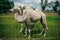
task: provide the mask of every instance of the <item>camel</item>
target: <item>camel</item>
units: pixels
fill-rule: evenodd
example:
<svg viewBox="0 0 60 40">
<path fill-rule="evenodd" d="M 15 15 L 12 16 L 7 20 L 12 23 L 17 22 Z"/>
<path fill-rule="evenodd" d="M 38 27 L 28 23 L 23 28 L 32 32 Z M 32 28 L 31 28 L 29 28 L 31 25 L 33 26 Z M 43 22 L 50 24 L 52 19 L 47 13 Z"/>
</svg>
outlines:
<svg viewBox="0 0 60 40">
<path fill-rule="evenodd" d="M 21 6 L 19 7 L 15 9 L 14 8 L 15 15 L 16 16 L 14 16 L 16 21 L 21 23 L 25 22 L 26 28 L 26 36 L 28 34 L 29 35 L 28 38 L 29 40 L 31 33 L 30 34 L 31 29 L 30 31 L 30 26 L 31 22 L 35 22 L 39 20 L 43 27 L 43 29 L 40 34 L 41 35 L 44 31 L 44 38 L 46 35 L 46 31 L 47 33 L 48 27 L 46 21 L 46 15 L 39 9 L 34 10 L 29 6 L 22 6 L 24 7 Z M 21 30 L 22 32 L 22 27 Z M 22 23 L 22 25 L 23 25 L 23 24 Z"/>
</svg>

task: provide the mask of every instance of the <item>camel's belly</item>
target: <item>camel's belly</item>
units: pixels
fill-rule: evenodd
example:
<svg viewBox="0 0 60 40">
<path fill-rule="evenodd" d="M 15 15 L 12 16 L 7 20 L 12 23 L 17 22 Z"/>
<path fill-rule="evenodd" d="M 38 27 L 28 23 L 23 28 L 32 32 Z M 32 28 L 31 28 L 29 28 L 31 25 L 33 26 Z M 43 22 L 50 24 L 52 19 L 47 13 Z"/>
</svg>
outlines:
<svg viewBox="0 0 60 40">
<path fill-rule="evenodd" d="M 41 18 L 41 14 L 39 13 L 33 13 L 31 16 L 32 20 L 37 20 Z"/>
</svg>

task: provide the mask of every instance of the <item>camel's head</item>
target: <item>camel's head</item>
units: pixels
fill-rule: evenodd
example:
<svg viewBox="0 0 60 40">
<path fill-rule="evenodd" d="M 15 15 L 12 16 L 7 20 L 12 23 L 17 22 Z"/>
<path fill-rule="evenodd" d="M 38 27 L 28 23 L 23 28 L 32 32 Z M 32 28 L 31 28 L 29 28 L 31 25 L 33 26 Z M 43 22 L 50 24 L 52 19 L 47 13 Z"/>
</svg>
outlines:
<svg viewBox="0 0 60 40">
<path fill-rule="evenodd" d="M 26 6 L 24 5 L 20 5 L 19 7 L 20 9 L 20 13 L 21 11 L 20 15 L 22 16 L 23 14 L 23 10 L 24 10 Z"/>
</svg>

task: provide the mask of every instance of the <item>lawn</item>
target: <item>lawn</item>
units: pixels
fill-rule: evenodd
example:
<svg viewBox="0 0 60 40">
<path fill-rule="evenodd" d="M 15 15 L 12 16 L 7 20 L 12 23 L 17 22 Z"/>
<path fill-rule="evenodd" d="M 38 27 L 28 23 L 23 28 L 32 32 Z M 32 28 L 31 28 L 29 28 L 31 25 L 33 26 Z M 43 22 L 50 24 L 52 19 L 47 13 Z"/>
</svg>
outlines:
<svg viewBox="0 0 60 40">
<path fill-rule="evenodd" d="M 10 13 L 12 14 L 4 15 L 6 14 L 0 14 L 0 38 L 25 38 L 23 31 L 22 33 L 19 32 L 21 28 L 20 25 L 21 27 L 20 23 L 16 22 L 16 20 L 14 18 L 14 14 Z M 48 38 L 48 40 L 52 39 L 57 40 L 55 39 L 59 40 L 60 36 L 60 16 L 56 13 L 44 13 L 48 16 L 46 16 L 48 27 L 49 28 L 47 32 L 47 36 L 44 38 Z M 36 22 L 36 26 L 38 26 L 36 28 L 32 28 L 32 32 L 31 30 L 32 35 L 31 38 L 43 38 L 43 35 L 39 36 L 40 35 L 37 35 L 40 30 L 42 27 L 41 23 L 38 22 L 40 21 Z M 26 25 L 23 25 L 23 29 L 25 26 Z M 31 26 L 33 26 L 32 23 Z"/>
</svg>

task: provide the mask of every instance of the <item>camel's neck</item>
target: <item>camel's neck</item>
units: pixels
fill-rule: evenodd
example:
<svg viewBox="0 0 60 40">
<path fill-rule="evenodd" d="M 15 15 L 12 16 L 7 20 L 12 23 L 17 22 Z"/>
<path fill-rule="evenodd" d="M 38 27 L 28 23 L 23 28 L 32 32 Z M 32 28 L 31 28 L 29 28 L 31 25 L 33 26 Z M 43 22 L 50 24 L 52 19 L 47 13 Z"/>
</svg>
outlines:
<svg viewBox="0 0 60 40">
<path fill-rule="evenodd" d="M 23 9 L 21 9 L 20 17 L 21 16 L 23 15 Z"/>
<path fill-rule="evenodd" d="M 16 13 L 15 16 L 14 16 L 16 21 L 19 22 L 23 22 L 26 18 L 24 16 L 20 16 L 20 15 Z"/>
</svg>

